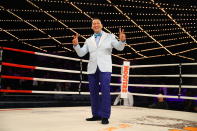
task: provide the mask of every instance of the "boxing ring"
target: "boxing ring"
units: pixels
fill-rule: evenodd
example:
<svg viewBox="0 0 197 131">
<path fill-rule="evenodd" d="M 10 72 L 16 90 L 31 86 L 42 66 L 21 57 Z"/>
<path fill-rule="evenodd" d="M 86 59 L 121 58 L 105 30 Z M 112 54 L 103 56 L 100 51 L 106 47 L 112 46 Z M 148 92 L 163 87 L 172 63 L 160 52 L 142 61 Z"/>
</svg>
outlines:
<svg viewBox="0 0 197 131">
<path fill-rule="evenodd" d="M 47 130 L 45 131 L 60 130 L 71 130 L 76 131 L 80 130 L 95 131 L 122 131 L 120 130 L 129 131 L 165 131 L 197 131 L 197 113 L 157 109 L 146 108 L 131 106 L 112 106 L 112 115 L 110 119 L 110 124 L 105 126 L 101 125 L 100 122 L 89 122 L 85 121 L 85 118 L 91 115 L 90 107 L 72 107 L 40 108 L 10 109 L 0 109 L 0 131 L 29 131 L 33 130 L 40 131 Z M 73 83 L 78 85 L 77 91 L 60 91 L 53 90 L 45 91 L 47 90 L 11 89 L 6 89 L 1 86 L 0 93 L 14 93 L 37 94 L 64 94 L 89 95 L 89 92 L 84 90 L 83 88 L 87 88 L 88 81 L 83 79 L 87 72 L 83 68 L 88 61 L 80 59 L 44 53 L 30 51 L 4 47 L 0 47 L 3 56 L 4 51 L 19 53 L 23 55 L 27 54 L 37 56 L 47 57 L 60 60 L 75 61 L 80 65 L 80 69 L 65 69 L 46 67 L 48 63 L 44 63 L 46 66 L 35 66 L 31 64 L 22 64 L 7 62 L 2 60 L 1 65 L 3 71 L 3 67 L 17 68 L 21 68 L 33 71 L 45 71 L 56 74 L 58 72 L 68 74 L 72 74 L 69 80 L 65 79 L 32 77 L 19 75 L 6 75 L 1 72 L 1 81 L 5 79 L 14 80 L 18 80 L 38 82 L 63 83 Z M 163 87 L 171 89 L 177 89 L 176 95 L 158 94 L 148 94 L 129 91 L 127 96 L 133 96 L 157 98 L 161 97 L 164 98 L 184 100 L 196 101 L 197 97 L 186 96 L 181 94 L 183 89 L 196 89 L 196 85 L 183 85 L 183 78 L 196 78 L 197 75 L 193 74 L 182 74 L 182 66 L 196 66 L 197 63 L 179 63 L 177 64 L 168 64 L 146 65 L 135 65 L 129 66 L 129 70 L 136 69 L 140 69 L 144 68 L 149 69 L 167 67 L 176 67 L 179 72 L 178 74 L 162 75 L 147 75 L 149 74 L 141 75 L 135 75 L 129 74 L 129 78 L 132 78 L 128 82 L 129 88 L 135 87 L 142 91 L 145 88 L 159 88 Z M 171 84 L 166 85 L 162 84 L 136 84 L 131 82 L 133 78 L 146 78 L 144 77 L 153 78 L 177 78 L 179 82 L 177 85 Z M 118 80 L 122 77 L 121 72 L 122 65 L 113 64 L 113 69 L 115 69 L 116 73 L 112 72 L 112 76 Z M 110 83 L 111 87 L 121 87 L 121 81 Z M 111 92 L 111 95 L 120 95 L 120 90 Z"/>
</svg>

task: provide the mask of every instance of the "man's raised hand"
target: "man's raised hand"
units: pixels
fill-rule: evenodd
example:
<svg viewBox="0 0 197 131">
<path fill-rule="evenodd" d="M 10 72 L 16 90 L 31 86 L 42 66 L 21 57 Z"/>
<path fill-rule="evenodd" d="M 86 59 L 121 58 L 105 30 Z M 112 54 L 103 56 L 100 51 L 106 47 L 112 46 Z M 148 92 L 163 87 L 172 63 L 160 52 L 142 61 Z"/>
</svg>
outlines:
<svg viewBox="0 0 197 131">
<path fill-rule="evenodd" d="M 72 42 L 74 46 L 78 45 L 78 36 L 79 36 L 76 32 L 76 35 L 73 35 L 73 39 Z"/>
<path fill-rule="evenodd" d="M 119 37 L 120 41 L 126 41 L 126 36 L 124 32 L 124 29 L 119 28 Z"/>
</svg>

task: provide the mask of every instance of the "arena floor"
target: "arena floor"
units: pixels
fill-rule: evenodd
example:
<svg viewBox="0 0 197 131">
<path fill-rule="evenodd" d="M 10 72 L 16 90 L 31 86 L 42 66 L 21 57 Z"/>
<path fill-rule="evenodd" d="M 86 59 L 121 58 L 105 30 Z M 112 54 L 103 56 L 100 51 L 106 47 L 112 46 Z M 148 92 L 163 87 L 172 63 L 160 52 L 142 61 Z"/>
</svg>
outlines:
<svg viewBox="0 0 197 131">
<path fill-rule="evenodd" d="M 90 111 L 90 107 L 69 107 L 47 108 L 38 108 L 16 109 L 0 109 L 0 131 L 197 131 L 197 113 L 184 112 L 178 111 L 164 110 L 134 107 L 112 106 L 112 115 L 110 119 L 110 124 L 106 125 L 100 124 L 100 121 L 92 122 L 85 121 L 85 118 L 91 117 Z"/>
</svg>

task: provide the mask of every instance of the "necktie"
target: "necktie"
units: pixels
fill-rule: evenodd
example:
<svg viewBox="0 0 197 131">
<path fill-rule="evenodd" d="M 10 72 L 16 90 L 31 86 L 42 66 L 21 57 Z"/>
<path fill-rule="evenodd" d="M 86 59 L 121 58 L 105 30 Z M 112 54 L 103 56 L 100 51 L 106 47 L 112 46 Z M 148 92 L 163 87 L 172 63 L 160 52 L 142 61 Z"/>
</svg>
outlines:
<svg viewBox="0 0 197 131">
<path fill-rule="evenodd" d="M 100 36 L 101 38 L 102 34 L 100 33 L 95 33 L 94 36 L 96 38 Z"/>
</svg>

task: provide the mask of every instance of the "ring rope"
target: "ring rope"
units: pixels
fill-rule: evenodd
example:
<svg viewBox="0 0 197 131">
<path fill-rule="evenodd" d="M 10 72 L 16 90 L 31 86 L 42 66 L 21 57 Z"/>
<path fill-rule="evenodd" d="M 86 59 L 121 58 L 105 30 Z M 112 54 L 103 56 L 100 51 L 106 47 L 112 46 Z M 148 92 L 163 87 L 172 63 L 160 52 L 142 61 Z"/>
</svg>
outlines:
<svg viewBox="0 0 197 131">
<path fill-rule="evenodd" d="M 128 86 L 141 87 L 160 87 L 173 88 L 179 88 L 179 85 L 159 85 L 145 84 L 128 84 Z M 194 86 L 190 85 L 182 85 L 182 88 L 192 88 L 196 89 L 197 86 L 195 84 Z"/>
<path fill-rule="evenodd" d="M 179 74 L 174 74 L 176 75 L 129 75 L 129 77 L 180 77 L 180 76 Z M 183 77 L 193 77 L 193 78 L 197 77 L 197 75 L 189 74 L 184 74 L 180 75 Z"/>
<path fill-rule="evenodd" d="M 130 66 L 130 68 L 145 68 L 158 67 L 172 66 L 177 66 L 181 65 L 178 63 L 176 64 L 159 64 L 145 65 L 138 65 Z M 197 63 L 182 63 L 182 65 L 197 65 Z"/>
<path fill-rule="evenodd" d="M 79 94 L 79 92 L 73 92 L 57 91 L 45 91 L 29 90 L 14 90 L 0 89 L 0 92 L 4 92 L 15 93 L 30 93 L 35 94 L 33 93 L 40 94 L 72 94 L 70 95 L 75 94 Z M 152 97 L 158 97 L 169 98 L 173 98 L 178 99 L 179 97 L 179 96 L 163 95 L 162 96 L 160 95 L 145 94 L 139 93 L 129 93 L 131 92 L 127 93 L 133 95 L 137 96 L 141 96 Z M 180 96 L 181 100 L 182 99 L 197 100 L 197 97 L 196 97 Z M 80 92 L 81 95 L 90 95 L 90 93 L 88 92 Z M 118 95 L 121 93 L 119 92 L 112 92 L 109 94 L 114 95 Z"/>
<path fill-rule="evenodd" d="M 19 76 L 15 76 L 1 75 L 0 78 L 9 79 L 16 79 L 31 80 L 38 81 L 53 82 L 65 82 L 69 83 L 67 82 L 74 83 L 80 83 L 80 81 L 75 80 L 71 80 L 55 79 L 51 79 L 41 78 L 25 77 Z M 174 88 L 179 88 L 179 85 L 160 85 L 144 84 L 128 84 L 128 86 L 137 87 L 159 87 Z M 186 85 L 182 85 L 182 88 L 192 88 L 196 89 L 196 86 Z M 110 83 L 110 85 L 115 86 L 121 86 L 121 84 L 117 83 Z M 88 84 L 88 81 L 82 81 L 83 84 Z"/>
<path fill-rule="evenodd" d="M 73 70 L 69 70 L 54 68 L 49 68 L 45 67 L 33 66 L 26 65 L 16 64 L 10 63 L 2 62 L 2 65 L 5 66 L 17 67 L 22 68 L 32 69 L 43 70 L 52 71 L 61 72 L 76 73 L 80 73 L 80 71 Z M 87 74 L 87 72 L 83 71 L 83 74 Z"/>
<path fill-rule="evenodd" d="M 81 59 L 74 58 L 62 56 L 55 55 L 44 53 L 35 52 L 31 51 L 24 50 L 11 48 L 3 47 L 1 48 L 4 50 L 6 50 L 20 52 L 27 53 L 37 55 L 52 57 L 56 58 L 65 59 L 76 61 L 80 61 Z M 171 66 L 178 66 L 181 64 L 176 63 L 178 64 L 160 64 L 144 65 L 138 65 L 130 66 L 130 68 L 145 68 L 156 67 Z M 197 65 L 197 63 L 182 63 L 182 65 Z M 122 65 L 112 64 L 112 66 L 118 67 L 122 67 Z M 88 60 L 83 60 L 83 62 L 88 62 Z"/>
<path fill-rule="evenodd" d="M 17 67 L 22 68 L 34 69 L 41 70 L 53 71 L 60 72 L 75 73 L 82 73 L 79 71 L 73 70 L 69 70 L 54 68 L 41 67 L 37 66 L 32 66 L 26 65 L 16 64 L 4 62 L 2 62 L 2 65 L 5 66 Z M 180 75 L 178 74 L 176 75 L 129 75 L 129 77 L 179 77 Z M 182 74 L 182 77 L 193 77 L 193 78 L 197 77 L 197 75 L 189 74 Z M 112 74 L 112 76 L 116 77 L 120 77 L 123 75 L 116 74 Z M 82 74 L 87 74 L 87 72 L 85 71 L 83 71 Z"/>
<path fill-rule="evenodd" d="M 64 59 L 76 61 L 80 61 L 80 59 L 68 57 L 55 55 L 44 53 L 37 52 L 24 50 L 11 48 L 3 47 L 2 48 L 3 50 L 7 50 L 12 51 L 25 53 L 37 55 L 44 56 L 52 57 L 55 58 Z M 85 59 L 84 61 L 86 61 Z"/>
</svg>

